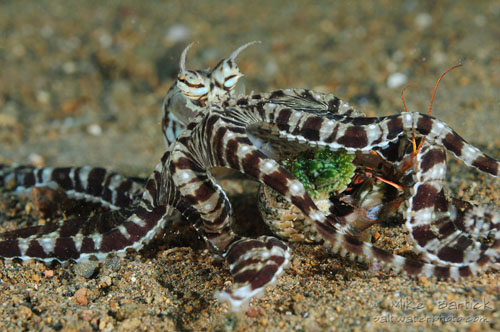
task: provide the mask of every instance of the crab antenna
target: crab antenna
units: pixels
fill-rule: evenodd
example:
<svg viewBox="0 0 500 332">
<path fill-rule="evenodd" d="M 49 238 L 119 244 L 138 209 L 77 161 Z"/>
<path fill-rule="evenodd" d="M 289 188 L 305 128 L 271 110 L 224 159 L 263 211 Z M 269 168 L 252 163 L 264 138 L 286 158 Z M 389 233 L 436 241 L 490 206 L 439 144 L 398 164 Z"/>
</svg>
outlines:
<svg viewBox="0 0 500 332">
<path fill-rule="evenodd" d="M 187 71 L 185 66 L 187 53 L 190 48 L 196 43 L 194 42 L 192 42 L 184 49 L 181 55 L 180 60 L 179 66 L 180 68 L 180 73 L 184 73 Z"/>
<path fill-rule="evenodd" d="M 410 160 L 402 167 L 404 171 L 410 167 L 411 167 L 414 158 L 418 153 L 421 149 L 425 141 L 425 136 L 421 139 L 417 148 L 416 141 L 414 132 L 412 132 L 412 139 L 413 151 L 411 155 Z M 432 94 L 430 104 L 429 103 L 428 115 L 431 115 L 432 106 L 437 89 L 438 86 L 443 77 L 450 71 L 456 68 L 463 66 L 463 64 L 459 64 L 450 68 L 443 73 L 439 78 L 436 83 Z M 406 105 L 404 99 L 404 94 L 406 87 L 401 91 L 401 97 L 403 104 L 405 113 L 407 110 Z"/>
<path fill-rule="evenodd" d="M 401 94 L 401 98 L 403 105 L 405 113 L 406 112 L 408 112 L 404 98 L 404 94 L 405 90 L 410 86 L 406 86 L 402 89 Z"/>
<path fill-rule="evenodd" d="M 454 66 L 445 71 L 440 77 L 436 83 L 432 94 L 430 104 L 429 103 L 428 115 L 432 114 L 431 113 L 433 103 L 434 99 L 437 89 L 438 86 L 443 77 L 450 71 L 459 67 L 463 66 L 463 64 L 459 64 L 459 65 Z"/>
<path fill-rule="evenodd" d="M 405 90 L 410 86 L 405 86 L 407 87 L 404 87 L 401 93 L 401 98 L 403 105 L 405 113 L 406 112 L 408 112 L 404 98 L 404 94 Z M 415 153 L 417 152 L 417 148 L 415 136 L 414 132 L 412 132 L 412 137 L 413 153 Z"/>
<path fill-rule="evenodd" d="M 241 46 L 232 53 L 228 59 L 234 61 L 237 56 L 245 49 L 250 46 L 257 43 L 262 43 L 259 41 L 254 41 L 247 43 Z"/>
<path fill-rule="evenodd" d="M 432 107 L 434 99 L 437 89 L 438 86 L 443 77 L 450 71 L 456 68 L 463 66 L 463 64 L 459 64 L 450 68 L 443 73 L 437 81 L 434 88 L 431 98 L 430 105 L 429 103 L 428 115 L 430 115 L 432 110 Z M 425 139 L 425 137 L 423 137 L 416 151 L 418 153 L 422 147 Z"/>
</svg>

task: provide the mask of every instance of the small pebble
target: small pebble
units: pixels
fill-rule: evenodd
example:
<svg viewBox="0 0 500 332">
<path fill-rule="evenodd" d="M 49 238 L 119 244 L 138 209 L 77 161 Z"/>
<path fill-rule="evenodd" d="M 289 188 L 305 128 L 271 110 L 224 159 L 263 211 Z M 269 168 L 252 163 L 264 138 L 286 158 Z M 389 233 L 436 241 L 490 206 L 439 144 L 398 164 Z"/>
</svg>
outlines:
<svg viewBox="0 0 500 332">
<path fill-rule="evenodd" d="M 235 330 L 238 324 L 238 316 L 235 314 L 231 314 L 227 316 L 226 316 L 225 320 L 224 329 L 226 331 L 231 331 Z"/>
<path fill-rule="evenodd" d="M 182 24 L 173 24 L 167 32 L 166 37 L 166 39 L 174 43 L 186 41 L 189 37 L 190 33 L 189 29 L 186 26 Z"/>
<path fill-rule="evenodd" d="M 50 101 L 50 96 L 49 92 L 45 91 L 41 90 L 43 91 L 38 91 L 36 95 L 37 101 L 41 103 L 42 104 L 48 104 Z"/>
<path fill-rule="evenodd" d="M 396 88 L 401 86 L 407 82 L 407 77 L 405 74 L 398 72 L 397 72 L 390 75 L 387 80 L 387 87 L 390 88 Z"/>
<path fill-rule="evenodd" d="M 430 25 L 432 24 L 432 17 L 430 14 L 426 13 L 419 13 L 415 18 L 415 24 L 417 28 L 421 30 L 426 28 Z"/>
<path fill-rule="evenodd" d="M 12 49 L 12 53 L 17 57 L 21 58 L 25 56 L 26 54 L 26 48 L 21 44 L 16 44 Z"/>
<path fill-rule="evenodd" d="M 246 313 L 247 316 L 251 318 L 255 318 L 261 315 L 262 315 L 262 310 L 254 307 L 250 307 L 248 311 Z"/>
<path fill-rule="evenodd" d="M 98 268 L 99 264 L 98 262 L 93 260 L 91 260 L 84 262 L 80 262 L 73 267 L 74 273 L 79 276 L 83 277 L 87 279 L 91 277 L 92 277 Z"/>
<path fill-rule="evenodd" d="M 481 324 L 479 322 L 476 322 L 472 323 L 469 327 L 469 331 L 472 332 L 478 332 L 482 330 L 481 328 Z"/>
<path fill-rule="evenodd" d="M 80 315 L 82 316 L 80 316 L 82 320 L 87 322 L 91 321 L 92 317 L 92 312 L 90 311 L 85 311 Z"/>
<path fill-rule="evenodd" d="M 104 268 L 106 269 L 110 269 L 114 272 L 117 272 L 122 266 L 123 261 L 119 258 L 121 257 L 114 256 L 104 261 Z"/>
<path fill-rule="evenodd" d="M 86 288 L 82 288 L 78 290 L 77 290 L 74 295 L 75 301 L 79 304 L 83 306 L 86 306 L 88 303 L 87 297 L 88 289 Z"/>
<path fill-rule="evenodd" d="M 87 132 L 92 135 L 95 136 L 100 136 L 102 133 L 102 127 L 100 125 L 96 124 L 92 124 L 87 127 Z"/>
<path fill-rule="evenodd" d="M 18 308 L 20 318 L 24 320 L 27 320 L 31 318 L 33 313 L 32 314 L 32 310 L 26 306 L 22 305 L 21 304 Z"/>
<path fill-rule="evenodd" d="M 393 311 L 394 307 L 393 302 L 390 297 L 385 297 L 379 304 L 381 308 L 389 311 Z"/>
<path fill-rule="evenodd" d="M 112 37 L 108 33 L 104 32 L 99 36 L 99 42 L 102 48 L 108 48 L 112 45 L 113 41 Z"/>
<path fill-rule="evenodd" d="M 76 69 L 76 64 L 74 62 L 70 61 L 66 62 L 65 62 L 62 67 L 64 72 L 67 74 L 71 74 L 75 73 Z"/>
<path fill-rule="evenodd" d="M 54 31 L 52 27 L 46 25 L 41 28 L 40 33 L 43 38 L 50 38 L 54 33 Z"/>
<path fill-rule="evenodd" d="M 112 279 L 108 276 L 104 276 L 100 279 L 99 286 L 99 287 L 104 288 L 108 287 L 112 285 Z"/>
<path fill-rule="evenodd" d="M 31 153 L 28 157 L 29 163 L 35 166 L 43 166 L 45 165 L 45 161 L 43 157 L 40 155 L 36 153 Z"/>
</svg>

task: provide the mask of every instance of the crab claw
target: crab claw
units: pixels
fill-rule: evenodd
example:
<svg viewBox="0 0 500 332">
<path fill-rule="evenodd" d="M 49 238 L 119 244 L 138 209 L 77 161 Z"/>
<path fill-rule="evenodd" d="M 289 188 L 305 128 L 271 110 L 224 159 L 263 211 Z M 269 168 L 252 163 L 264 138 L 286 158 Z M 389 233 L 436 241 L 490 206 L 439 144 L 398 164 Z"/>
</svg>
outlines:
<svg viewBox="0 0 500 332">
<path fill-rule="evenodd" d="M 234 279 L 234 283 L 231 288 L 216 293 L 215 296 L 219 301 L 226 302 L 230 305 L 232 311 L 246 310 L 249 301 L 252 297 L 257 296 L 264 291 L 265 287 L 275 282 L 289 262 L 290 258 L 289 248 L 281 241 L 273 237 L 266 236 L 262 236 L 256 239 L 244 238 L 233 243 L 228 250 L 225 256 L 230 266 L 230 271 Z"/>
</svg>

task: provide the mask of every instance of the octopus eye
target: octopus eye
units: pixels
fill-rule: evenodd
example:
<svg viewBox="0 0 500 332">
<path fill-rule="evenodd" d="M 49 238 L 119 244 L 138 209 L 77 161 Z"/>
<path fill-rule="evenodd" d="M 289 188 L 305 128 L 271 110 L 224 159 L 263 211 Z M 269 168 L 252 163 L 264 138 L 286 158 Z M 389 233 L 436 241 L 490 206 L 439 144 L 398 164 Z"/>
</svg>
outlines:
<svg viewBox="0 0 500 332">
<path fill-rule="evenodd" d="M 238 81 L 243 75 L 239 71 L 239 69 L 235 62 L 230 59 L 225 59 L 217 65 L 211 73 L 211 77 L 216 87 L 229 91 L 233 89 Z"/>
<path fill-rule="evenodd" d="M 232 89 L 236 84 L 239 78 L 243 76 L 242 74 L 238 75 L 232 75 L 228 77 L 225 78 L 224 85 L 225 88 Z"/>
<path fill-rule="evenodd" d="M 181 55 L 179 66 L 180 67 L 180 71 L 177 77 L 177 86 L 179 89 L 187 98 L 202 101 L 206 99 L 208 94 L 210 90 L 210 81 L 208 78 L 208 72 L 204 71 L 195 71 L 187 70 L 185 65 L 186 63 L 186 58 L 188 50 L 192 47 L 193 42 L 184 49 Z"/>
<path fill-rule="evenodd" d="M 180 74 L 177 78 L 177 86 L 185 96 L 191 99 L 202 99 L 208 95 L 210 88 L 210 83 L 207 77 L 203 73 L 195 71 L 187 71 Z"/>
<path fill-rule="evenodd" d="M 239 79 L 244 75 L 240 73 L 239 69 L 235 61 L 236 57 L 246 48 L 251 45 L 258 42 L 254 41 L 246 44 L 240 47 L 231 54 L 229 58 L 223 60 L 217 64 L 211 72 L 210 76 L 215 86 L 228 92 L 232 90 L 236 85 Z"/>
</svg>

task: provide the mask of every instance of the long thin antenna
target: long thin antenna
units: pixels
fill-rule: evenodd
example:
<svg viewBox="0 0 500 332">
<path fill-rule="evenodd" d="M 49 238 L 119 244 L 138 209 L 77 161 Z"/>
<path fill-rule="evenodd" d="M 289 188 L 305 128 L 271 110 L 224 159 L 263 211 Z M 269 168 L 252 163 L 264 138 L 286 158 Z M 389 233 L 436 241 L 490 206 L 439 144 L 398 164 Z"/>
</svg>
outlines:
<svg viewBox="0 0 500 332">
<path fill-rule="evenodd" d="M 404 87 L 401 93 L 401 99 L 403 104 L 404 110 L 404 112 L 408 112 L 408 111 L 404 98 L 404 94 L 405 90 L 410 86 L 405 86 L 407 87 Z M 413 149 L 413 153 L 416 153 L 417 151 L 416 141 L 415 137 L 415 133 L 413 131 L 412 133 L 412 139 Z"/>
<path fill-rule="evenodd" d="M 404 94 L 405 90 L 410 86 L 406 86 L 402 89 L 401 94 L 401 98 L 403 105 L 405 113 L 406 112 L 408 112 L 404 98 Z"/>
<path fill-rule="evenodd" d="M 430 115 L 432 110 L 432 107 L 435 95 L 439 84 L 442 79 L 446 74 L 452 70 L 462 66 L 464 65 L 460 64 L 450 68 L 443 73 L 437 81 L 434 88 L 431 98 L 430 105 L 429 103 L 428 115 Z M 419 152 L 422 147 L 425 140 L 425 137 L 423 137 L 416 151 L 417 154 Z"/>
<path fill-rule="evenodd" d="M 428 115 L 432 114 L 431 113 L 433 103 L 436 92 L 439 84 L 442 79 L 446 74 L 452 70 L 457 68 L 463 66 L 463 64 L 460 64 L 450 68 L 443 73 L 437 81 L 434 88 L 431 98 L 430 105 L 429 103 Z"/>
<path fill-rule="evenodd" d="M 425 136 L 421 139 L 417 148 L 416 144 L 415 133 L 412 133 L 412 139 L 413 151 L 411 155 L 410 159 L 407 164 L 402 167 L 404 171 L 405 170 L 410 167 L 412 163 L 414 158 L 418 153 L 421 149 L 425 140 Z M 446 74 L 452 70 L 457 68 L 463 66 L 463 64 L 459 64 L 448 69 L 440 76 L 435 85 L 431 98 L 428 111 L 428 115 L 431 115 L 432 108 L 434 99 L 440 82 Z M 401 98 L 403 103 L 404 111 L 408 113 L 404 99 L 404 93 L 406 87 L 401 91 Z"/>
</svg>

